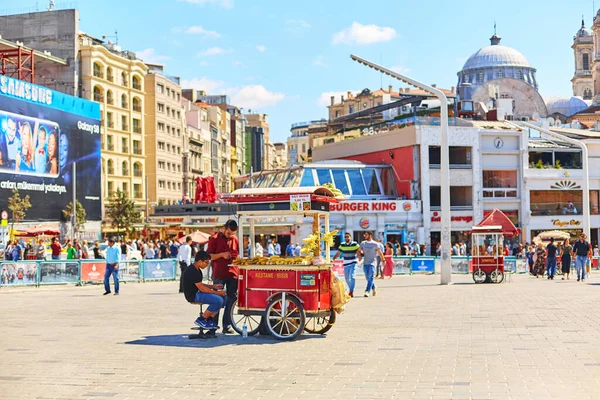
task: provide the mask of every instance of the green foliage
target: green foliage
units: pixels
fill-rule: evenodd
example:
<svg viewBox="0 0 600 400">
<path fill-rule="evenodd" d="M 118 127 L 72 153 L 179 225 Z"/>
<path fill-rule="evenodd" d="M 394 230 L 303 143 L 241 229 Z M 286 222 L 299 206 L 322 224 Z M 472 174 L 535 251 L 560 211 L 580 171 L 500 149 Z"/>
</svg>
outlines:
<svg viewBox="0 0 600 400">
<path fill-rule="evenodd" d="M 82 230 L 85 224 L 87 219 L 87 215 L 85 210 L 82 204 L 77 200 L 76 203 L 76 230 Z M 70 222 L 73 214 L 73 202 L 70 202 L 62 211 L 63 216 L 66 221 Z"/>
<path fill-rule="evenodd" d="M 557 169 L 562 169 L 562 166 L 559 160 L 556 160 L 555 162 L 555 166 L 553 166 Z"/>
<path fill-rule="evenodd" d="M 133 201 L 127 197 L 126 193 L 120 190 L 117 190 L 110 199 L 106 208 L 106 214 L 111 220 L 111 225 L 116 228 L 118 233 L 124 232 L 128 233 L 133 232 L 134 228 L 132 225 L 142 223 L 141 212 L 137 210 Z"/>
<path fill-rule="evenodd" d="M 14 224 L 20 222 L 26 217 L 26 212 L 31 206 L 29 194 L 24 197 L 26 198 L 21 198 L 18 190 L 13 188 L 13 194 L 8 200 L 8 208 L 12 214 L 12 224 L 11 228 L 14 232 Z"/>
<path fill-rule="evenodd" d="M 543 169 L 544 167 L 543 163 L 541 159 L 537 159 L 539 160 L 535 163 L 535 168 L 539 169 Z"/>
</svg>

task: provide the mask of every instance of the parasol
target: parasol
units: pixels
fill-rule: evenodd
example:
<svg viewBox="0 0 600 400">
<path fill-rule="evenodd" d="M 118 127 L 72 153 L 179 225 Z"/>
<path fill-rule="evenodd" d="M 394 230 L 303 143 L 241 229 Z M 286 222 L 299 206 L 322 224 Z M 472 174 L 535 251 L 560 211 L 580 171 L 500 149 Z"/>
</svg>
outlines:
<svg viewBox="0 0 600 400">
<path fill-rule="evenodd" d="M 183 236 L 177 240 L 182 244 L 186 242 L 185 241 L 187 236 L 191 236 L 193 244 L 203 244 L 207 243 L 211 235 L 200 231 L 196 231 L 189 235 Z"/>
</svg>

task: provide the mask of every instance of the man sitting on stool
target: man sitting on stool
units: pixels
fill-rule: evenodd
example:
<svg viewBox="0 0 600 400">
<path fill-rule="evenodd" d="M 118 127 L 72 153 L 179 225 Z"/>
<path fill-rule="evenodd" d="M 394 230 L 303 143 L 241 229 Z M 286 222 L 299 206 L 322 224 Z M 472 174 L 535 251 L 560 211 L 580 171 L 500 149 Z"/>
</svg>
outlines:
<svg viewBox="0 0 600 400">
<path fill-rule="evenodd" d="M 195 324 L 203 329 L 210 330 L 214 330 L 219 329 L 213 318 L 223 306 L 226 293 L 223 289 L 223 285 L 219 284 L 213 285 L 202 284 L 203 275 L 201 270 L 207 268 L 211 259 L 211 255 L 204 251 L 197 251 L 194 263 L 185 269 L 182 278 L 184 295 L 187 301 L 191 303 L 202 303 L 208 306 L 201 316 L 196 319 Z"/>
</svg>

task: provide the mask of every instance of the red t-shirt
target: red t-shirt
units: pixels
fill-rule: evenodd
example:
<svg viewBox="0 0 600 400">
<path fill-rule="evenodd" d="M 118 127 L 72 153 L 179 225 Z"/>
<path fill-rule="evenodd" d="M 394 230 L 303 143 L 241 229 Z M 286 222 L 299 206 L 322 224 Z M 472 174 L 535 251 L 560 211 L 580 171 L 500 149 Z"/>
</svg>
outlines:
<svg viewBox="0 0 600 400">
<path fill-rule="evenodd" d="M 55 242 L 51 244 L 52 256 L 59 256 L 61 255 L 61 251 L 62 249 L 60 243 L 56 242 Z"/>
<path fill-rule="evenodd" d="M 238 279 L 238 266 L 230 265 L 235 258 L 239 255 L 239 240 L 234 236 L 229 239 L 227 239 L 223 233 L 217 232 L 209 238 L 207 249 L 207 251 L 210 255 L 226 252 L 231 252 L 231 258 L 229 259 L 220 258 L 212 261 L 213 271 L 213 279 Z"/>
</svg>

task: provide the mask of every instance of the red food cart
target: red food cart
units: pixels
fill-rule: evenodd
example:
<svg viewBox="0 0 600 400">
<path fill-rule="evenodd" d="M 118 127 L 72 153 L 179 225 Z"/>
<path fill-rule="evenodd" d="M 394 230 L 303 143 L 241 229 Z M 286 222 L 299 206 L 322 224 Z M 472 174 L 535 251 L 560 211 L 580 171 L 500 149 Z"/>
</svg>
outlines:
<svg viewBox="0 0 600 400">
<path fill-rule="evenodd" d="M 329 235 L 329 203 L 337 201 L 329 189 L 321 187 L 305 187 L 300 188 L 241 189 L 234 191 L 228 200 L 238 203 L 238 213 L 240 220 L 239 236 L 243 235 L 245 222 L 250 226 L 250 257 L 245 260 L 238 260 L 236 264 L 239 268 L 238 287 L 238 299 L 231 309 L 232 328 L 240 334 L 254 335 L 259 332 L 262 322 L 266 330 L 274 337 L 281 340 L 291 340 L 296 338 L 304 331 L 311 333 L 323 334 L 331 328 L 336 318 L 332 303 L 332 274 L 330 258 L 330 246 L 328 242 L 324 243 L 325 256 L 284 258 L 280 257 L 254 257 L 254 220 L 266 217 L 296 215 L 302 217 L 313 217 L 313 232 L 320 235 L 321 219 L 324 219 L 325 236 Z"/>
<path fill-rule="evenodd" d="M 472 229 L 472 275 L 475 283 L 501 283 L 504 279 L 504 237 L 512 237 L 518 235 L 520 231 L 502 211 L 495 209 L 476 226 Z"/>
</svg>

